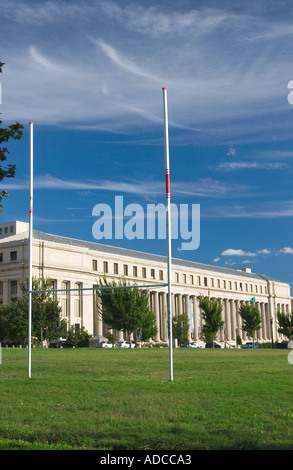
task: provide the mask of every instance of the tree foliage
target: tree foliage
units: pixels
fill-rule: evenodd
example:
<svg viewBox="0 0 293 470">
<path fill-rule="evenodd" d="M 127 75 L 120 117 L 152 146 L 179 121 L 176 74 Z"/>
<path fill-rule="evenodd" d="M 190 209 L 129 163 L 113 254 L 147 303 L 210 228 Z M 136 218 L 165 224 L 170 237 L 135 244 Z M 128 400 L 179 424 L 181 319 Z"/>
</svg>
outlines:
<svg viewBox="0 0 293 470">
<path fill-rule="evenodd" d="M 105 276 L 99 280 L 99 287 L 104 288 L 97 291 L 97 296 L 100 301 L 98 304 L 98 313 L 109 327 L 121 331 L 126 332 L 130 335 L 132 333 L 137 333 L 141 338 L 144 341 L 154 336 L 157 332 L 157 328 L 155 325 L 155 316 L 149 306 L 149 293 L 137 287 L 129 287 L 125 279 L 121 279 L 117 282 L 114 280 L 110 281 Z"/>
<path fill-rule="evenodd" d="M 239 310 L 239 315 L 241 316 L 242 320 L 242 330 L 246 332 L 248 336 L 252 338 L 254 344 L 254 336 L 255 332 L 259 330 L 261 327 L 261 316 L 258 307 L 254 304 L 242 304 Z"/>
<path fill-rule="evenodd" d="M 219 330 L 224 325 L 224 321 L 222 319 L 222 313 L 223 307 L 221 303 L 216 299 L 212 299 L 202 296 L 198 297 L 199 302 L 199 306 L 202 311 L 202 315 L 204 320 L 204 324 L 202 329 L 202 333 L 206 339 L 214 341 Z"/>
<path fill-rule="evenodd" d="M 32 336 L 36 338 L 41 343 L 45 340 L 51 340 L 56 339 L 60 336 L 66 336 L 66 322 L 60 318 L 61 310 L 57 300 L 52 297 L 52 293 L 32 293 Z M 0 331 L 1 339 L 8 338 L 12 341 L 23 345 L 27 343 L 28 333 L 28 307 L 29 303 L 28 278 L 19 282 L 22 293 L 22 298 L 9 304 L 0 306 Z M 32 290 L 47 290 L 51 288 L 53 282 L 49 279 L 41 279 L 33 278 L 32 286 Z"/>
<path fill-rule="evenodd" d="M 76 331 L 74 326 L 72 326 L 69 330 L 66 337 L 68 342 L 72 343 L 78 347 L 88 347 L 90 335 L 89 334 L 85 329 L 86 328 L 82 327 L 77 331 Z"/>
<path fill-rule="evenodd" d="M 283 312 L 279 311 L 277 313 L 278 325 L 279 323 L 278 332 L 280 333 L 287 337 L 289 341 L 293 339 L 293 312 L 290 313 L 292 314 L 287 314 Z"/>
<path fill-rule="evenodd" d="M 10 153 L 7 147 L 6 147 L 6 143 L 11 139 L 16 140 L 20 140 L 22 136 L 23 125 L 17 122 L 5 128 L 0 127 L 0 181 L 6 178 L 12 178 L 15 176 L 16 168 L 16 164 L 6 164 L 7 159 Z M 3 198 L 9 195 L 6 189 L 2 189 L 0 192 L 0 212 L 3 212 L 3 207 L 1 202 Z M 0 73 L 2 73 L 2 68 L 4 63 L 0 62 Z M 0 126 L 2 125 L 2 121 L 0 118 Z M 3 147 L 2 144 L 5 144 Z"/>
<path fill-rule="evenodd" d="M 178 340 L 178 344 L 181 344 L 188 341 L 189 323 L 189 321 L 188 314 L 184 313 L 181 314 L 172 318 L 172 331 L 173 337 L 177 339 Z"/>
</svg>

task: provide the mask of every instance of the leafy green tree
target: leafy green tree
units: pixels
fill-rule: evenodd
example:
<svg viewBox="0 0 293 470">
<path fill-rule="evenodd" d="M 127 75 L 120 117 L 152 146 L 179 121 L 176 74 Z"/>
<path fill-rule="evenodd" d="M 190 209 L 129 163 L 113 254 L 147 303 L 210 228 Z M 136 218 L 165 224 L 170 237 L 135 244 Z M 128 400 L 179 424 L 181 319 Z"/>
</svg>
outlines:
<svg viewBox="0 0 293 470">
<path fill-rule="evenodd" d="M 20 140 L 22 136 L 23 132 L 22 133 L 23 125 L 16 123 L 11 125 L 6 128 L 0 127 L 0 180 L 1 182 L 5 178 L 12 178 L 15 176 L 16 166 L 13 164 L 8 164 L 7 166 L 3 166 L 2 163 L 7 161 L 7 158 L 10 153 L 7 147 L 2 145 L 3 143 L 5 144 L 11 139 L 16 140 Z M 3 212 L 3 207 L 1 202 L 4 197 L 9 196 L 7 190 L 2 189 L 0 193 L 0 212 Z M 2 68 L 4 63 L 0 62 L 0 73 L 2 73 Z M 0 120 L 0 126 L 1 126 L 3 120 Z"/>
<path fill-rule="evenodd" d="M 255 341 L 254 336 L 255 332 L 259 330 L 261 327 L 261 316 L 258 308 L 254 303 L 252 304 L 242 304 L 239 310 L 239 315 L 241 316 L 242 320 L 242 330 L 246 332 L 248 336 L 252 338 L 253 340 L 253 346 Z"/>
<path fill-rule="evenodd" d="M 181 344 L 188 341 L 189 323 L 189 321 L 188 314 L 184 313 L 180 314 L 180 315 L 173 317 L 172 322 L 172 329 L 173 337 L 178 340 L 178 344 Z"/>
<path fill-rule="evenodd" d="M 27 344 L 28 328 L 28 312 L 27 305 L 21 300 L 8 304 L 0 305 L 0 322 L 1 342 L 8 340 L 14 343 L 24 346 Z"/>
<path fill-rule="evenodd" d="M 42 344 L 44 340 L 48 340 L 55 339 L 65 333 L 64 329 L 66 322 L 60 318 L 61 312 L 61 308 L 58 303 L 58 300 L 55 299 L 50 292 L 36 292 L 32 294 L 32 333 Z M 47 291 L 52 289 L 52 280 L 48 278 L 46 279 L 41 278 L 41 279 L 33 277 L 32 282 L 32 291 Z M 27 313 L 28 311 L 29 294 L 28 289 L 28 279 L 27 275 L 25 280 L 20 280 L 19 284 L 22 292 L 22 302 L 24 303 Z"/>
<path fill-rule="evenodd" d="M 97 296 L 100 301 L 98 304 L 98 313 L 106 324 L 111 328 L 128 333 L 129 337 L 131 333 L 138 333 L 146 340 L 148 335 L 148 339 L 156 334 L 157 330 L 154 324 L 155 317 L 149 306 L 149 293 L 137 287 L 130 287 L 127 283 L 125 279 L 120 279 L 117 284 L 116 280 L 108 281 L 105 276 L 99 280 L 99 287 L 103 287 L 103 289 L 97 289 Z"/>
<path fill-rule="evenodd" d="M 72 326 L 69 330 L 66 337 L 67 341 L 77 346 L 78 347 L 88 347 L 89 345 L 89 338 L 91 337 L 85 328 L 83 327 L 76 331 L 74 326 Z"/>
<path fill-rule="evenodd" d="M 223 307 L 220 302 L 216 299 L 212 299 L 202 296 L 198 297 L 199 302 L 199 306 L 202 311 L 202 315 L 204 320 L 204 324 L 202 329 L 202 333 L 205 338 L 209 338 L 213 343 L 214 347 L 214 342 L 216 338 L 217 333 L 224 324 L 224 322 L 222 319 L 222 313 Z"/>
<path fill-rule="evenodd" d="M 293 339 L 293 312 L 287 314 L 283 312 L 279 311 L 277 313 L 278 325 L 279 323 L 278 332 L 280 333 L 287 337 L 289 341 Z"/>
<path fill-rule="evenodd" d="M 108 340 L 108 342 L 112 344 L 112 347 L 114 347 L 114 343 L 116 343 L 116 338 L 113 334 L 112 332 L 108 331 L 106 335 L 106 337 Z"/>
</svg>

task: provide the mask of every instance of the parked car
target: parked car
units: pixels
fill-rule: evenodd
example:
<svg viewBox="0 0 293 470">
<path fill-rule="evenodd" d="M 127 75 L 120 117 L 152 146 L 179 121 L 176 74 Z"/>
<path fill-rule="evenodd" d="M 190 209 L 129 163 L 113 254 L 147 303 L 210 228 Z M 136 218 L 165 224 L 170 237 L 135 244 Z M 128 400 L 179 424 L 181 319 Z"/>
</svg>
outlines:
<svg viewBox="0 0 293 470">
<path fill-rule="evenodd" d="M 212 347 L 217 348 L 221 348 L 220 344 L 219 344 L 215 342 L 214 341 L 214 345 L 213 346 L 213 342 L 208 342 L 205 344 L 205 348 L 214 348 Z"/>
<path fill-rule="evenodd" d="M 287 349 L 288 347 L 288 343 L 283 342 L 281 343 L 277 343 L 275 346 L 275 348 L 280 349 Z"/>
<path fill-rule="evenodd" d="M 75 348 L 75 345 L 72 344 L 64 340 L 55 340 L 57 341 L 50 342 L 48 347 L 51 348 Z"/>
<path fill-rule="evenodd" d="M 182 344 L 181 343 L 180 347 L 198 348 L 201 347 L 194 342 L 186 342 Z"/>
<path fill-rule="evenodd" d="M 260 347 L 256 344 L 253 344 L 253 342 L 246 342 L 246 344 L 242 345 L 241 344 L 241 348 L 258 348 Z"/>
<path fill-rule="evenodd" d="M 131 347 L 129 341 L 118 341 L 115 345 L 116 348 L 135 348 L 135 344 L 133 343 L 131 343 Z"/>
<path fill-rule="evenodd" d="M 111 345 L 113 344 L 106 341 L 99 341 L 101 342 L 97 343 L 96 347 L 99 348 L 112 348 L 113 345 Z"/>
</svg>

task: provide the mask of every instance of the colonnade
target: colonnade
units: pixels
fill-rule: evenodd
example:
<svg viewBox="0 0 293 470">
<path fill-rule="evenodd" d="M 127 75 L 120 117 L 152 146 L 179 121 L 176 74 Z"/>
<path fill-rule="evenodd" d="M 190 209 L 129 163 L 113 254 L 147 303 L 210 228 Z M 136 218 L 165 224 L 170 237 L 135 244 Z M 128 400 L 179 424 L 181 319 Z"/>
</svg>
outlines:
<svg viewBox="0 0 293 470">
<path fill-rule="evenodd" d="M 243 340 L 248 340 L 247 335 L 242 329 L 242 319 L 239 313 L 240 306 L 250 301 L 248 300 L 241 300 L 233 298 L 218 298 L 223 307 L 222 314 L 222 318 L 224 325 L 218 334 L 218 340 L 235 342 L 238 335 Z M 176 316 L 186 312 L 188 314 L 190 327 L 189 334 L 189 340 L 196 340 L 200 339 L 203 324 L 203 320 L 199 306 L 198 295 L 182 293 L 172 294 L 172 315 Z M 261 341 L 276 340 L 279 336 L 277 328 L 276 314 L 277 310 L 282 310 L 288 313 L 290 306 L 286 304 L 270 305 L 269 299 L 254 302 L 258 308 L 261 316 L 261 328 L 256 333 L 256 339 Z M 158 332 L 154 340 L 160 342 L 164 342 L 168 340 L 168 320 L 167 309 L 168 295 L 166 292 L 150 291 L 150 305 L 155 314 Z"/>
<path fill-rule="evenodd" d="M 222 318 L 224 325 L 218 333 L 217 340 L 225 342 L 226 340 L 234 345 L 238 335 L 243 341 L 250 340 L 242 328 L 242 319 L 239 313 L 240 306 L 250 301 L 248 300 L 227 297 L 225 298 L 216 298 L 222 303 Z M 172 295 L 172 313 L 173 317 L 185 313 L 188 315 L 190 328 L 189 329 L 189 340 L 194 341 L 201 339 L 201 333 L 203 325 L 203 319 L 198 299 L 199 293 L 175 293 L 170 294 Z M 259 341 L 276 341 L 280 339 L 280 335 L 277 330 L 277 326 L 276 312 L 280 310 L 288 313 L 292 310 L 289 304 L 284 303 L 273 304 L 272 299 L 268 298 L 259 301 L 256 299 L 255 304 L 258 308 L 261 316 L 261 328 L 256 332 L 255 339 Z M 165 291 L 151 290 L 149 294 L 150 306 L 155 314 L 155 323 L 157 327 L 157 335 L 152 339 L 156 342 L 168 342 L 168 295 Z M 108 330 L 100 318 L 95 328 L 96 334 L 105 335 Z M 124 337 L 123 332 L 115 332 L 116 340 L 129 339 Z"/>
</svg>

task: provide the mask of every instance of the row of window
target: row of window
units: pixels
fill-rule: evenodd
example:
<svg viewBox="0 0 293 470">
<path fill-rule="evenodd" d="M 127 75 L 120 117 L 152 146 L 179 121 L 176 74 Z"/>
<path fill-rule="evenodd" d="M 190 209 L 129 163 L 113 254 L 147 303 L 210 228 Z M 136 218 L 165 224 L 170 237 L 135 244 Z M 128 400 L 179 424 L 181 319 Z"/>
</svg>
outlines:
<svg viewBox="0 0 293 470">
<path fill-rule="evenodd" d="M 70 291 L 71 285 L 69 281 L 63 281 L 61 284 L 61 288 L 65 291 L 58 294 L 61 295 L 61 301 L 62 315 L 68 318 L 72 312 L 74 317 L 81 317 L 82 313 L 82 291 L 79 289 L 82 289 L 82 283 L 76 282 L 73 289 L 78 289 L 71 294 L 74 295 L 74 310 L 75 311 L 71 312 L 70 307 Z M 56 286 L 57 282 L 53 280 L 53 285 Z"/>
<path fill-rule="evenodd" d="M 113 263 L 113 274 L 117 274 L 116 275 L 120 274 L 126 276 L 138 277 L 138 267 L 136 266 L 132 266 L 132 271 L 128 264 L 124 264 L 123 267 L 123 272 L 119 272 L 119 267 L 118 263 Z M 109 274 L 109 263 L 106 261 L 103 262 L 103 267 L 102 272 L 105 274 Z M 145 267 L 142 267 L 141 276 L 144 279 L 148 278 L 147 277 L 147 271 Z M 93 260 L 93 262 L 92 267 L 94 271 L 98 271 L 98 262 L 97 260 Z M 150 273 L 151 280 L 156 278 L 155 272 L 155 269 L 151 268 Z M 159 270 L 159 274 L 158 275 L 160 280 L 164 280 L 163 270 Z"/>
<path fill-rule="evenodd" d="M 16 280 L 11 280 L 9 283 L 9 288 L 11 300 L 16 300 L 17 295 L 18 291 L 18 281 Z M 3 281 L 0 281 L 0 296 L 3 296 Z M 15 298 L 12 298 L 13 297 Z"/>
<path fill-rule="evenodd" d="M 180 283 L 207 287 L 223 289 L 236 290 L 249 293 L 267 293 L 267 287 L 265 286 L 233 281 L 229 281 L 199 276 L 189 275 L 182 273 L 175 272 L 175 282 Z M 138 267 L 134 265 L 132 268 L 127 264 L 123 264 L 123 272 L 119 272 L 119 268 L 118 263 L 113 262 L 113 269 L 112 273 L 117 275 L 122 274 L 126 276 L 138 277 Z M 155 269 L 151 268 L 150 273 L 150 278 L 155 279 L 164 280 L 164 274 L 163 270 L 157 270 L 157 275 Z M 110 273 L 108 261 L 103 261 L 102 273 L 106 274 Z M 146 280 L 147 277 L 147 271 L 145 267 L 141 267 L 141 277 Z M 94 271 L 98 271 L 98 260 L 93 260 L 92 266 Z"/>
<path fill-rule="evenodd" d="M 17 261 L 17 251 L 11 251 L 9 255 L 9 260 L 12 261 Z M 4 253 L 0 253 L 0 262 L 3 262 L 4 260 Z"/>
<path fill-rule="evenodd" d="M 7 226 L 3 228 L 4 227 L 0 227 L 0 236 L 4 234 L 7 235 L 8 233 L 13 234 L 14 232 L 14 227 L 12 224 L 11 226 Z"/>
</svg>

